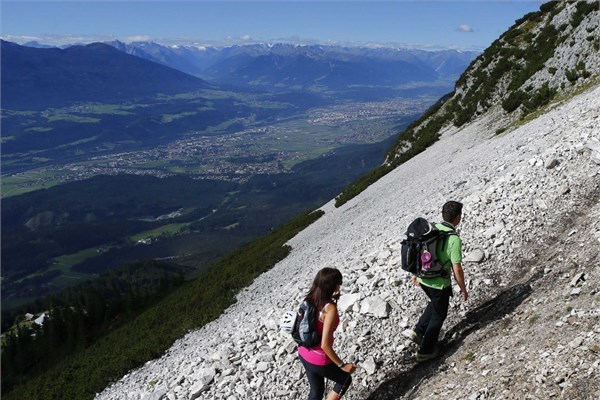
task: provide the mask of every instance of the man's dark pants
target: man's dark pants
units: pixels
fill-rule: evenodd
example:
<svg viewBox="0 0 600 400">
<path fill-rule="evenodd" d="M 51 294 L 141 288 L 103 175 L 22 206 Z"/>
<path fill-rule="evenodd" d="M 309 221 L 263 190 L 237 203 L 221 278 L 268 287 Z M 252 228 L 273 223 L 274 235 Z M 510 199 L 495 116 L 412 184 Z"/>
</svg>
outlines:
<svg viewBox="0 0 600 400">
<path fill-rule="evenodd" d="M 419 352 L 423 354 L 429 354 L 433 353 L 444 321 L 447 316 L 450 298 L 452 295 L 452 290 L 451 286 L 444 289 L 434 289 L 421 284 L 421 288 L 425 291 L 430 300 L 419 320 L 414 330 L 422 337 L 422 340 Z"/>
</svg>

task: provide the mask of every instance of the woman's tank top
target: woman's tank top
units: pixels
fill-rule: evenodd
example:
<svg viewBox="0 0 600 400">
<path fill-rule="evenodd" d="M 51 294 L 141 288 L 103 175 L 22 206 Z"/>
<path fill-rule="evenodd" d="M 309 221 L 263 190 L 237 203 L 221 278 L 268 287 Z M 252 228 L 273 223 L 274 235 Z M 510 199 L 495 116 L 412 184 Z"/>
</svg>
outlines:
<svg viewBox="0 0 600 400">
<path fill-rule="evenodd" d="M 306 361 L 312 364 L 321 366 L 329 364 L 332 362 L 327 356 L 319 343 L 319 345 L 311 348 L 307 348 L 303 346 L 298 346 L 298 354 Z M 316 328 L 318 333 L 322 338 L 324 324 L 322 320 L 322 314 L 330 303 L 327 303 L 319 314 L 319 318 L 317 319 Z M 337 328 L 339 324 L 339 316 L 336 316 L 331 333 L 331 337 L 330 340 L 333 346 L 333 334 Z"/>
</svg>

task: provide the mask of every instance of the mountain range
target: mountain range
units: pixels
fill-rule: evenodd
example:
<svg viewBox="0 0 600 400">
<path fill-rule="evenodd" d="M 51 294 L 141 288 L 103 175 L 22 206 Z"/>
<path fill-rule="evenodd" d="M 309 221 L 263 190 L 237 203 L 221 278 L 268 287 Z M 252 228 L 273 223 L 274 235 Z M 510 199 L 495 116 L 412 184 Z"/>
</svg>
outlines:
<svg viewBox="0 0 600 400">
<path fill-rule="evenodd" d="M 1 78 L 2 107 L 6 109 L 41 109 L 64 106 L 79 102 L 122 102 L 151 97 L 161 94 L 166 95 L 193 91 L 209 87 L 207 83 L 198 78 L 174 69 L 123 53 L 110 46 L 100 43 L 96 43 L 84 46 L 73 46 L 65 49 L 51 48 L 35 48 L 22 46 L 9 42 L 1 41 L 2 56 L 1 67 L 3 72 Z"/>
<path fill-rule="evenodd" d="M 175 68 L 217 84 L 269 90 L 309 89 L 314 90 L 339 90 L 354 86 L 376 86 L 387 87 L 401 85 L 411 82 L 428 82 L 454 80 L 462 73 L 478 53 L 471 51 L 466 52 L 451 50 L 429 51 L 387 47 L 375 48 L 311 45 L 299 45 L 279 43 L 223 47 L 212 47 L 181 45 L 167 46 L 152 42 L 134 42 L 127 44 L 117 41 L 107 43 L 122 51 Z"/>
<path fill-rule="evenodd" d="M 133 150 L 174 140 L 187 133 L 211 130 L 211 135 L 260 125 L 304 113 L 307 109 L 345 102 L 383 101 L 391 99 L 435 98 L 451 90 L 453 82 L 476 54 L 472 52 L 410 50 L 406 49 L 276 44 L 205 48 L 189 46 L 168 46 L 147 42 L 76 45 L 63 48 L 49 48 L 37 43 L 29 43 L 30 47 L 2 41 L 1 90 L 3 114 L 3 169 L 12 172 L 47 166 L 53 162 L 75 161 L 94 155 Z"/>
<path fill-rule="evenodd" d="M 168 46 L 150 42 L 134 42 L 127 44 L 118 41 L 53 48 L 30 42 L 30 47 L 2 41 L 2 90 L 3 108 L 24 110 L 63 106 L 86 101 L 111 103 L 151 97 L 160 94 L 167 95 L 190 92 L 215 86 L 235 90 L 288 91 L 339 92 L 350 98 L 379 99 L 401 94 L 408 98 L 423 93 L 442 95 L 451 88 L 451 84 L 479 53 L 452 50 L 432 51 L 392 48 L 369 48 L 313 45 L 263 44 L 217 48 L 186 46 Z"/>
</svg>

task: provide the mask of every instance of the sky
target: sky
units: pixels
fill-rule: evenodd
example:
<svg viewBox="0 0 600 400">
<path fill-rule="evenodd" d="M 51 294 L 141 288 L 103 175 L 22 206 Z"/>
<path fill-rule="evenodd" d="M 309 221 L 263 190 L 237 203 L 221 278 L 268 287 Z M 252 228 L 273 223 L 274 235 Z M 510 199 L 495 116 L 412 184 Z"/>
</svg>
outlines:
<svg viewBox="0 0 600 400">
<path fill-rule="evenodd" d="M 135 40 L 150 40 L 163 43 L 232 44 L 259 42 L 287 42 L 356 45 L 393 45 L 422 48 L 451 48 L 469 50 L 483 50 L 512 25 L 514 21 L 529 12 L 536 11 L 543 2 L 539 0 L 433 1 L 416 0 L 376 1 L 334 1 L 281 0 L 277 1 L 202 1 L 198 0 L 178 1 L 141 1 L 133 0 L 91 1 L 3 0 L 0 4 L 1 20 L 0 33 L 3 39 L 23 44 L 32 40 L 50 44 L 83 43 L 116 39 L 128 42 Z"/>
</svg>

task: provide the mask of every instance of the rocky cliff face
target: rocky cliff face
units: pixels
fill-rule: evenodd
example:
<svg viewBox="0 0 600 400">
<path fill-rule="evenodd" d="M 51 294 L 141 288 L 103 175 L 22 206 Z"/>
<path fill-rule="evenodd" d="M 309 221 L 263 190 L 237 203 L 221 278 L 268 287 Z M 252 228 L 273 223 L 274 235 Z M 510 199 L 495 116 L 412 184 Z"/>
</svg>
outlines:
<svg viewBox="0 0 600 400">
<path fill-rule="evenodd" d="M 281 314 L 298 306 L 318 269 L 331 265 L 343 271 L 344 283 L 340 303 L 341 323 L 336 334 L 335 348 L 346 360 L 355 355 L 360 361 L 348 399 L 446 398 L 451 399 L 600 399 L 600 99 L 597 52 L 586 56 L 585 70 L 591 75 L 576 79 L 573 92 L 561 89 L 544 105 L 521 120 L 523 103 L 509 113 L 501 104 L 509 96 L 506 76 L 498 80 L 487 108 L 477 102 L 480 115 L 461 124 L 442 123 L 437 143 L 398 167 L 339 209 L 331 202 L 322 207 L 326 214 L 289 242 L 293 249 L 289 256 L 239 294 L 238 301 L 217 320 L 177 341 L 164 356 L 133 371 L 98 395 L 97 399 L 305 399 L 309 388 L 290 336 L 277 329 Z M 464 267 L 471 298 L 465 303 L 454 297 L 442 337 L 444 352 L 438 359 L 417 365 L 415 358 L 416 347 L 402 333 L 413 326 L 426 303 L 425 294 L 410 284 L 409 276 L 400 269 L 400 244 L 408 224 L 418 215 L 439 221 L 441 204 L 450 199 L 463 201 L 465 208 L 460 230 L 464 245 Z M 562 43 L 544 63 L 546 67 L 529 76 L 520 87 L 559 88 L 567 81 L 571 62 L 562 65 L 556 57 L 576 60 L 567 47 L 579 49 L 595 41 L 577 36 L 574 46 Z M 581 2 L 563 2 L 546 7 L 539 22 L 569 23 L 571 35 L 584 35 L 600 16 L 596 8 L 572 20 Z M 516 26 L 533 35 L 546 29 L 529 18 Z M 471 75 L 458 85 L 455 96 L 474 88 Z"/>
<path fill-rule="evenodd" d="M 435 107 L 404 133 L 388 154 L 387 161 L 393 164 L 403 161 L 405 153 L 420 151 L 424 143 L 432 143 L 441 131 L 449 126 L 459 127 L 488 113 L 492 113 L 494 117 L 488 129 L 498 134 L 512 128 L 527 116 L 542 112 L 550 104 L 590 84 L 600 71 L 600 3 L 596 1 L 551 1 L 541 6 L 540 11 L 531 13 L 520 19 L 473 62 L 457 82 L 454 92 Z"/>
</svg>

